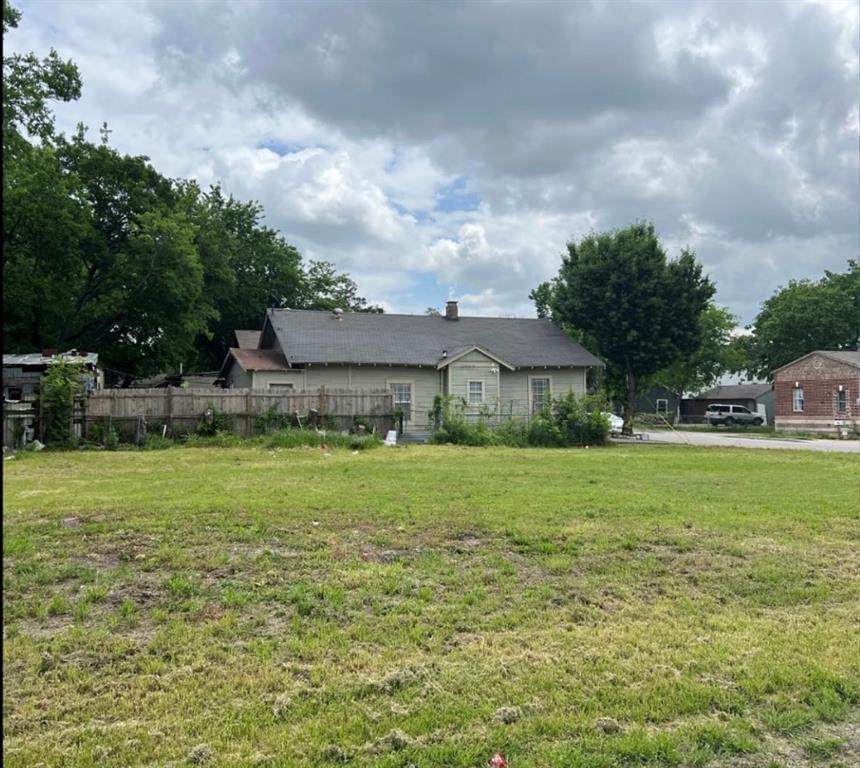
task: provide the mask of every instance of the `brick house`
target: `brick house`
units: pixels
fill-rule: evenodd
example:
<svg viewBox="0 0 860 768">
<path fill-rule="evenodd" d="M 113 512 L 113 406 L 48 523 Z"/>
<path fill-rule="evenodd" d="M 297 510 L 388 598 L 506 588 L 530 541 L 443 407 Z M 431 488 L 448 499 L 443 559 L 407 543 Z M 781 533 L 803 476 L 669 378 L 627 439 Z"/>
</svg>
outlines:
<svg viewBox="0 0 860 768">
<path fill-rule="evenodd" d="M 775 425 L 778 430 L 818 431 L 839 433 L 860 424 L 860 352 L 819 350 L 810 353 L 774 371 L 774 401 Z"/>
</svg>

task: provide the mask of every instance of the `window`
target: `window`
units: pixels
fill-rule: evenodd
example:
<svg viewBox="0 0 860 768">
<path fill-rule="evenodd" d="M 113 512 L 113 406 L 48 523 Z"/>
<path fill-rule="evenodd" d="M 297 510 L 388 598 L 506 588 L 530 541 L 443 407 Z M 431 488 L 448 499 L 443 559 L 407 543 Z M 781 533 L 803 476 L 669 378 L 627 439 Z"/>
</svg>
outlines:
<svg viewBox="0 0 860 768">
<path fill-rule="evenodd" d="M 742 406 L 732 406 L 732 413 L 750 414 L 750 412 L 746 407 Z"/>
<path fill-rule="evenodd" d="M 536 413 L 541 411 L 549 400 L 550 396 L 550 378 L 530 378 L 530 385 L 531 412 Z"/>
<path fill-rule="evenodd" d="M 802 412 L 804 409 L 804 394 L 802 385 L 798 385 L 793 390 L 793 412 Z"/>
<path fill-rule="evenodd" d="M 663 414 L 668 412 L 668 399 L 656 399 L 656 414 Z"/>
<path fill-rule="evenodd" d="M 21 401 L 23 394 L 22 387 L 8 387 L 6 395 L 6 401 L 17 402 Z"/>
<path fill-rule="evenodd" d="M 836 409 L 838 413 L 845 413 L 847 410 L 847 393 L 844 388 L 839 390 L 836 394 Z"/>
<path fill-rule="evenodd" d="M 293 383 L 277 383 L 273 382 L 269 384 L 269 389 L 272 390 L 290 391 L 294 389 Z"/>
<path fill-rule="evenodd" d="M 392 382 L 388 385 L 393 394 L 394 405 L 395 409 L 402 410 L 405 420 L 409 420 L 411 416 L 412 406 L 412 384 L 408 382 Z"/>
<path fill-rule="evenodd" d="M 481 405 L 484 401 L 484 381 L 468 381 L 468 401 L 469 405 Z"/>
</svg>

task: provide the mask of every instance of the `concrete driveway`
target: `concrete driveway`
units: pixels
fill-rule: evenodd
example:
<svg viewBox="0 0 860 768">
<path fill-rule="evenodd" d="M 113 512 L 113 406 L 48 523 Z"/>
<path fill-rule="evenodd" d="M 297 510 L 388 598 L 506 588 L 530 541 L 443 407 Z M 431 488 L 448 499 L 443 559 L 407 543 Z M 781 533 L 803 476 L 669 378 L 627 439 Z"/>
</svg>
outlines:
<svg viewBox="0 0 860 768">
<path fill-rule="evenodd" d="M 723 432 L 687 431 L 660 430 L 642 433 L 646 436 L 645 443 L 662 443 L 714 447 L 734 447 L 764 449 L 810 450 L 814 451 L 860 453 L 860 440 L 782 438 L 778 439 Z M 616 441 L 628 443 L 638 441 L 627 438 L 620 438 Z"/>
</svg>

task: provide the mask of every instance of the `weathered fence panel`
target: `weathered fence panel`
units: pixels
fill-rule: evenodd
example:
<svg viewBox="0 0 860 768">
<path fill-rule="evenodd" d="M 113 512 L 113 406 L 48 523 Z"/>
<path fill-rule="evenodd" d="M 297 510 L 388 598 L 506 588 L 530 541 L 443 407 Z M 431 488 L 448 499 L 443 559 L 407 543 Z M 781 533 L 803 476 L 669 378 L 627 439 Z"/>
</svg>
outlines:
<svg viewBox="0 0 860 768">
<path fill-rule="evenodd" d="M 103 390 L 92 393 L 85 400 L 84 435 L 89 424 L 98 423 L 118 429 L 139 429 L 141 419 L 151 426 L 153 422 L 165 425 L 169 434 L 181 434 L 194 431 L 204 419 L 208 411 L 233 417 L 233 432 L 246 436 L 256 433 L 257 417 L 272 414 L 296 418 L 296 423 L 320 425 L 339 430 L 352 429 L 357 418 L 365 421 L 371 430 L 382 432 L 394 427 L 394 410 L 393 396 L 389 390 L 346 390 L 321 387 L 317 390 L 274 392 L 270 390 L 200 388 L 174 388 Z"/>
</svg>

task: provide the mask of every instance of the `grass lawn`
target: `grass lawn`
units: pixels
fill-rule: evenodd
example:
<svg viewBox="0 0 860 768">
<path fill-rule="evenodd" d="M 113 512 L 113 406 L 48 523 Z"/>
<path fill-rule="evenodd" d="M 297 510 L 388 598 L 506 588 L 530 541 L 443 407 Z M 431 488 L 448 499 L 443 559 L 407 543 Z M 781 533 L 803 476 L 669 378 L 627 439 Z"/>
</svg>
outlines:
<svg viewBox="0 0 860 768">
<path fill-rule="evenodd" d="M 857 456 L 636 445 L 581 450 L 489 449 L 414 446 L 361 452 L 194 448 L 144 452 L 35 454 L 4 462 L 3 539 L 4 581 L 3 717 L 6 766 L 258 765 L 263 766 L 483 766 L 498 749 L 514 768 L 632 766 L 855 766 L 860 760 L 860 531 Z"/>
</svg>

